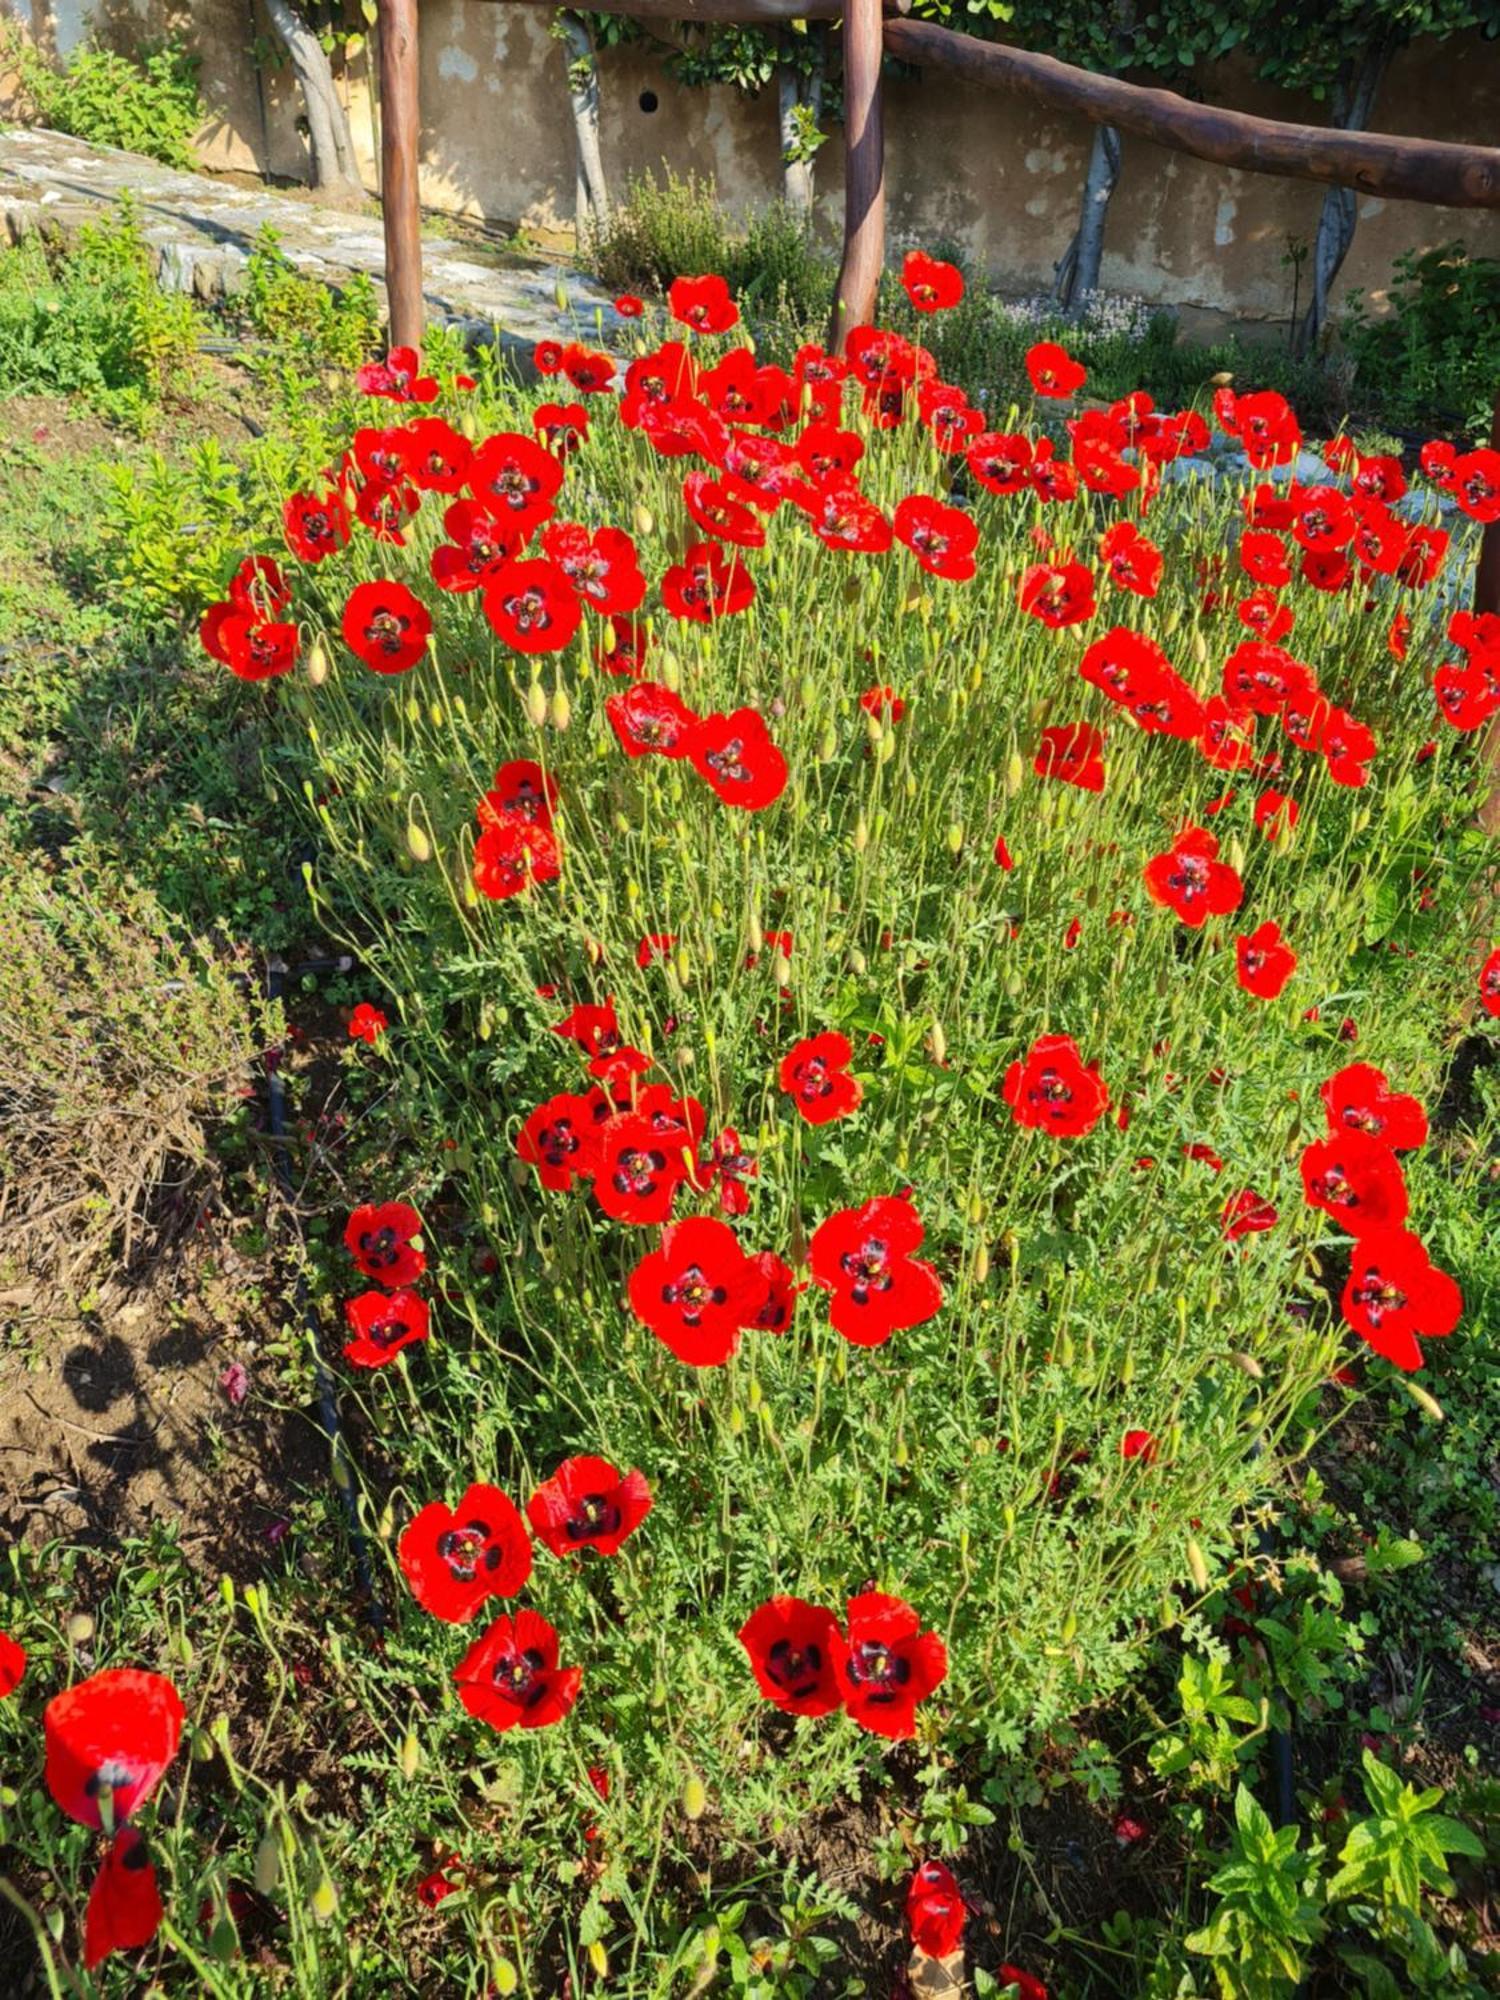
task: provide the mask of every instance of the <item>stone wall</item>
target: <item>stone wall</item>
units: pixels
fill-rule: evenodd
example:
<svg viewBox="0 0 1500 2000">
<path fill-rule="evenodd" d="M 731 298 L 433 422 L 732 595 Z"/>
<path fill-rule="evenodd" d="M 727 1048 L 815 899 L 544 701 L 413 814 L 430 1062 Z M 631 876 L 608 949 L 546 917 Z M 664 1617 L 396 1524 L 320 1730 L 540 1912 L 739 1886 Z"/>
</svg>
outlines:
<svg viewBox="0 0 1500 2000">
<path fill-rule="evenodd" d="M 1089 132 L 1085 122 L 1053 115 L 1004 94 L 937 79 L 887 82 L 888 186 L 891 229 L 899 244 L 941 238 L 962 241 L 1005 291 L 1044 288 L 1073 227 Z M 494 0 L 422 0 L 423 200 L 428 207 L 552 233 L 570 226 L 574 169 L 562 49 L 547 33 L 548 11 Z M 1123 176 L 1111 210 L 1103 283 L 1157 302 L 1253 319 L 1284 316 L 1290 292 L 1282 258 L 1289 235 L 1311 241 L 1323 192 L 1315 187 L 1219 169 L 1127 138 Z M 207 166 L 304 177 L 307 163 L 295 92 L 285 72 L 255 64 L 254 48 L 272 42 L 257 0 L 28 0 L 0 0 L 46 45 L 65 52 L 94 22 L 115 42 L 185 24 L 201 51 L 203 91 L 211 112 L 199 142 Z M 647 48 L 606 51 L 601 60 L 604 161 L 613 184 L 662 165 L 712 176 L 727 207 L 743 215 L 779 190 L 774 93 L 752 100 L 728 89 L 688 90 L 671 82 Z M 1456 141 L 1493 144 L 1500 131 L 1500 45 L 1473 37 L 1407 50 L 1391 67 L 1376 112 L 1383 128 Z M 1342 285 L 1380 296 L 1399 252 L 1456 238 L 1500 256 L 1500 215 L 1457 212 L 1365 198 Z M 1206 98 L 1267 115 L 1318 121 L 1314 103 L 1262 87 L 1231 63 L 1199 79 Z M 342 79 L 369 186 L 377 187 L 378 115 L 364 58 Z M 819 220 L 834 241 L 842 218 L 838 135 L 819 155 Z"/>
</svg>

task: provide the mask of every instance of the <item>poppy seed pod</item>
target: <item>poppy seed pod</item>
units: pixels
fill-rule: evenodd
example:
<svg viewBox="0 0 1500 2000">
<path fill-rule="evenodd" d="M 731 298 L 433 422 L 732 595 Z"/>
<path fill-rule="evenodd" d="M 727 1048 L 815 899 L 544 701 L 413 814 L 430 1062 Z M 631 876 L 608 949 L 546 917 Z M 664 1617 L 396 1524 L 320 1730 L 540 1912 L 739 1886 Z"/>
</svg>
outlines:
<svg viewBox="0 0 1500 2000">
<path fill-rule="evenodd" d="M 253 1875 L 253 1885 L 258 1895 L 269 1896 L 276 1887 L 280 1871 L 280 1846 L 275 1833 L 268 1831 L 263 1835 L 256 1848 Z"/>
<path fill-rule="evenodd" d="M 1200 1593 L 1206 1593 L 1210 1586 L 1210 1576 L 1203 1553 L 1196 1539 L 1190 1536 L 1186 1544 L 1186 1557 L 1194 1585 Z"/>
</svg>

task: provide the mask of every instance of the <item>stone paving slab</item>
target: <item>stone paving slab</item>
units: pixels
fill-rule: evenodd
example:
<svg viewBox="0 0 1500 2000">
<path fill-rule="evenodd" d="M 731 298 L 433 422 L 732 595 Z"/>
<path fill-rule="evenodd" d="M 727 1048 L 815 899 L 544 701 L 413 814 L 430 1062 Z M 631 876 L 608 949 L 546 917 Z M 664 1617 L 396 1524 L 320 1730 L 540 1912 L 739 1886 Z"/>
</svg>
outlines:
<svg viewBox="0 0 1500 2000">
<path fill-rule="evenodd" d="M 122 198 L 133 198 L 163 286 L 209 301 L 232 294 L 243 285 L 246 264 L 257 234 L 268 225 L 277 231 L 281 250 L 296 268 L 336 286 L 362 271 L 374 282 L 383 316 L 385 257 L 380 219 L 327 208 L 268 189 L 247 189 L 209 175 L 182 172 L 133 154 L 31 126 L 0 131 L 0 222 L 13 242 L 36 230 L 68 236 L 84 223 L 117 210 Z M 538 260 L 500 269 L 482 263 L 461 243 L 424 235 L 424 294 L 430 319 L 526 354 L 539 338 L 557 336 L 560 318 L 571 317 L 588 337 L 618 338 L 626 326 L 602 288 L 565 266 Z M 559 286 L 568 296 L 566 316 L 558 308 Z"/>
</svg>

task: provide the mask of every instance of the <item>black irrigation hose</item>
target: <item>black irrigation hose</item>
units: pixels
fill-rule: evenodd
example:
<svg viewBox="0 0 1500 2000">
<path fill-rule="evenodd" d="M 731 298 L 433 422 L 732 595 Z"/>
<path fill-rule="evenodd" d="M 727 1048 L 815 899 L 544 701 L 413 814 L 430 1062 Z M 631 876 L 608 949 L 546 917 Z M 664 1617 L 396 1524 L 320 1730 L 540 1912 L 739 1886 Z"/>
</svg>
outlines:
<svg viewBox="0 0 1500 2000">
<path fill-rule="evenodd" d="M 350 1451 L 339 1412 L 335 1379 L 325 1357 L 319 1324 L 308 1295 L 305 1273 L 299 1261 L 294 1290 L 312 1348 L 320 1423 L 329 1443 L 332 1479 L 343 1499 L 358 1578 L 369 1623 L 379 1632 L 385 1624 L 383 1608 L 375 1587 L 366 1538 L 358 1516 Z M 286 1091 L 279 1063 L 268 1067 L 268 1105 L 273 1167 L 283 1196 L 290 1207 L 294 1192 L 286 1141 Z M 282 998 L 288 976 L 352 969 L 353 958 L 343 957 L 311 960 L 290 969 L 274 957 L 269 963 L 265 982 L 267 999 L 274 1003 Z"/>
</svg>

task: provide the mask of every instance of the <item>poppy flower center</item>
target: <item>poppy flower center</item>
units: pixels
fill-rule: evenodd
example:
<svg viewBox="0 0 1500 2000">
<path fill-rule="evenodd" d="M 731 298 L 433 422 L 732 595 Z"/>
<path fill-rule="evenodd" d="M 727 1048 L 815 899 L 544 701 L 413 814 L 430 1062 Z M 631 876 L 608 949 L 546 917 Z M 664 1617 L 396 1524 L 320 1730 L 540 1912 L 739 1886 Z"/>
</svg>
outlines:
<svg viewBox="0 0 1500 2000">
<path fill-rule="evenodd" d="M 524 507 L 533 489 L 532 484 L 518 467 L 510 466 L 500 470 L 490 482 L 492 492 L 505 504 L 515 508 Z"/>
<path fill-rule="evenodd" d="M 619 1530 L 622 1518 L 620 1507 L 605 1493 L 592 1493 L 582 1497 L 565 1523 L 565 1531 L 569 1540 L 580 1543 L 602 1535 L 613 1535 Z"/>
<path fill-rule="evenodd" d="M 389 654 L 401 650 L 408 621 L 392 610 L 382 609 L 376 612 L 366 627 L 366 637 L 375 646 Z"/>
<path fill-rule="evenodd" d="M 561 1118 L 545 1127 L 538 1137 L 538 1146 L 549 1165 L 556 1166 L 563 1164 L 578 1152 L 581 1143 L 569 1118 Z"/>
<path fill-rule="evenodd" d="M 1169 878 L 1170 885 L 1181 893 L 1187 901 L 1206 894 L 1209 875 L 1208 863 L 1202 856 L 1179 853 L 1175 856 L 1176 866 Z"/>
<path fill-rule="evenodd" d="M 797 1082 L 799 1096 L 808 1099 L 822 1099 L 831 1095 L 835 1087 L 827 1063 L 822 1057 L 809 1057 L 799 1063 L 793 1073 Z"/>
<path fill-rule="evenodd" d="M 383 1351 L 396 1347 L 409 1330 L 406 1322 L 397 1316 L 374 1322 L 368 1329 L 367 1338 L 372 1344 Z"/>
<path fill-rule="evenodd" d="M 724 1288 L 715 1284 L 697 1265 L 689 1267 L 674 1280 L 661 1288 L 664 1303 L 676 1307 L 689 1323 L 696 1322 L 709 1307 L 723 1304 L 727 1296 Z"/>
<path fill-rule="evenodd" d="M 734 783 L 748 782 L 752 774 L 743 761 L 743 740 L 737 737 L 718 749 L 707 753 L 705 760 L 723 781 Z"/>
<path fill-rule="evenodd" d="M 85 1781 L 83 1789 L 86 1797 L 96 1799 L 105 1791 L 113 1793 L 130 1785 L 138 1774 L 118 1758 L 104 1761 Z"/>
<path fill-rule="evenodd" d="M 546 1690 L 544 1657 L 534 1647 L 521 1652 L 513 1653 L 496 1661 L 492 1669 L 492 1681 L 497 1690 L 521 1707 L 529 1708 L 542 1698 Z"/>
<path fill-rule="evenodd" d="M 549 620 L 545 596 L 540 591 L 531 590 L 505 600 L 505 609 L 520 631 L 526 632 L 545 627 Z"/>
<path fill-rule="evenodd" d="M 912 546 L 916 549 L 939 558 L 947 552 L 950 544 L 950 537 L 940 532 L 930 524 L 924 524 L 915 531 L 912 537 Z"/>
<path fill-rule="evenodd" d="M 621 1193 L 645 1194 L 652 1191 L 666 1163 L 663 1153 L 637 1148 L 622 1152 L 618 1157 L 612 1177 L 613 1183 Z"/>
<path fill-rule="evenodd" d="M 799 1649 L 788 1640 L 782 1639 L 773 1644 L 766 1657 L 766 1670 L 769 1678 L 787 1694 L 800 1697 L 817 1692 L 822 1676 L 823 1657 L 820 1646 L 810 1641 Z"/>
<path fill-rule="evenodd" d="M 404 1246 L 396 1231 L 388 1225 L 377 1230 L 363 1232 L 359 1239 L 361 1252 L 368 1262 L 382 1268 L 389 1268 L 398 1262 Z"/>
<path fill-rule="evenodd" d="M 882 1239 L 868 1238 L 854 1251 L 844 1253 L 840 1259 L 841 1268 L 852 1281 L 852 1296 L 856 1304 L 867 1304 L 871 1293 L 889 1290 L 894 1282 L 888 1268 L 890 1247 Z"/>
<path fill-rule="evenodd" d="M 1354 1288 L 1353 1299 L 1366 1310 L 1373 1325 L 1378 1328 L 1387 1314 L 1398 1314 L 1408 1305 L 1408 1297 L 1392 1281 L 1382 1278 L 1378 1272 L 1372 1272 Z"/>
<path fill-rule="evenodd" d="M 886 1645 L 871 1641 L 863 1641 L 851 1649 L 848 1666 L 849 1677 L 858 1685 L 871 1691 L 866 1698 L 877 1701 L 890 1701 L 898 1698 L 899 1691 L 910 1679 L 910 1664 Z"/>
<path fill-rule="evenodd" d="M 489 1545 L 491 1533 L 489 1525 L 479 1520 L 445 1532 L 437 1541 L 437 1551 L 455 1582 L 472 1582 L 481 1565 L 490 1572 L 499 1567 L 500 1549 Z"/>
<path fill-rule="evenodd" d="M 1049 1068 L 1043 1071 L 1041 1077 L 1030 1093 L 1033 1100 L 1053 1104 L 1064 1104 L 1072 1101 L 1073 1092 L 1057 1071 Z"/>
</svg>

